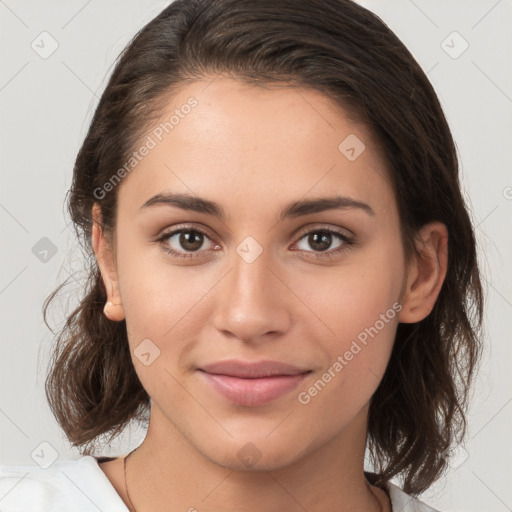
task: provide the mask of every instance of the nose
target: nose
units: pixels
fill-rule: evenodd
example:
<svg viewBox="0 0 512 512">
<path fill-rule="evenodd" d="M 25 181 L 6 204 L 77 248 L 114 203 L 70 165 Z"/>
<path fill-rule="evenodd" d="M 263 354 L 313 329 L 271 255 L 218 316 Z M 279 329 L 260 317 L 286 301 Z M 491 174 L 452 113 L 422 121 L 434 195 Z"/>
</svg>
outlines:
<svg viewBox="0 0 512 512">
<path fill-rule="evenodd" d="M 256 343 L 285 334 L 292 324 L 293 295 L 282 282 L 287 280 L 279 275 L 279 271 L 267 253 L 263 251 L 254 261 L 247 260 L 235 253 L 230 271 L 219 284 L 215 311 L 213 321 L 215 328 L 220 331 L 226 336 L 238 339 L 246 343 Z"/>
</svg>

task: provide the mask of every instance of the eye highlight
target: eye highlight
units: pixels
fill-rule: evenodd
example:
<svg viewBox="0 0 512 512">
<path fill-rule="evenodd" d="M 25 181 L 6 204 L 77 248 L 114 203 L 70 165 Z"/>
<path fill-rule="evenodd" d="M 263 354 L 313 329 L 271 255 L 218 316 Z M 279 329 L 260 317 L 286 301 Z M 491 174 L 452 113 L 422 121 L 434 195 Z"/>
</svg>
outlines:
<svg viewBox="0 0 512 512">
<path fill-rule="evenodd" d="M 316 250 L 305 252 L 310 252 L 314 253 L 314 257 L 320 258 L 327 257 L 333 257 L 345 250 L 354 245 L 355 242 L 353 236 L 348 235 L 346 232 L 339 231 L 329 227 L 321 227 L 323 228 L 310 229 L 302 233 L 302 235 L 299 241 L 305 239 L 310 246 L 314 248 L 316 244 Z M 331 245 L 334 238 L 338 239 L 339 244 L 335 249 L 327 250 L 326 245 Z"/>
<path fill-rule="evenodd" d="M 165 251 L 174 257 L 187 259 L 205 257 L 202 253 L 207 251 L 201 251 L 206 240 L 210 240 L 213 245 L 213 249 L 217 249 L 221 246 L 212 241 L 207 233 L 200 229 L 194 226 L 186 225 L 168 232 L 163 233 L 156 241 L 161 244 Z M 299 251 L 310 253 L 316 258 L 334 257 L 355 244 L 354 237 L 349 235 L 345 232 L 339 231 L 329 227 L 321 227 L 316 229 L 311 229 L 303 231 L 299 240 L 295 245 L 299 245 L 302 240 L 306 240 L 306 242 L 313 250 L 300 248 Z M 337 239 L 340 243 L 333 249 L 328 250 L 328 246 L 332 245 L 333 239 Z M 172 246 L 173 242 L 182 248 Z"/>
</svg>

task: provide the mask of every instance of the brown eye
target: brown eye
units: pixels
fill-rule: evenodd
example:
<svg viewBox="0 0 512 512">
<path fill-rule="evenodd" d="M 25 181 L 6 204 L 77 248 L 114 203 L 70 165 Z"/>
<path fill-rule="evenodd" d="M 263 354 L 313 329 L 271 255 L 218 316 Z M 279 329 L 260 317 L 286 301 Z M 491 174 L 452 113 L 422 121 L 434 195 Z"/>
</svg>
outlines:
<svg viewBox="0 0 512 512">
<path fill-rule="evenodd" d="M 180 235 L 178 239 L 178 243 L 180 247 L 188 251 L 196 251 L 201 248 L 203 242 L 203 238 L 205 236 L 201 233 L 194 231 L 183 231 L 178 233 Z"/>
<path fill-rule="evenodd" d="M 211 240 L 207 234 L 196 228 L 189 228 L 185 227 L 169 232 L 163 234 L 158 240 L 163 246 L 168 253 L 174 256 L 187 258 L 196 257 L 206 251 L 202 251 L 206 240 Z"/>
<path fill-rule="evenodd" d="M 320 257 L 329 257 L 338 254 L 351 246 L 355 243 L 353 238 L 347 234 L 330 228 L 323 228 L 305 232 L 297 244 L 300 250 L 311 253 L 315 256 Z M 332 247 L 335 242 L 338 243 L 334 247 Z"/>
<path fill-rule="evenodd" d="M 332 242 L 332 238 L 333 238 L 331 234 L 326 232 L 317 232 L 308 235 L 308 243 L 314 250 L 319 251 L 323 251 L 327 250 L 330 246 Z"/>
</svg>

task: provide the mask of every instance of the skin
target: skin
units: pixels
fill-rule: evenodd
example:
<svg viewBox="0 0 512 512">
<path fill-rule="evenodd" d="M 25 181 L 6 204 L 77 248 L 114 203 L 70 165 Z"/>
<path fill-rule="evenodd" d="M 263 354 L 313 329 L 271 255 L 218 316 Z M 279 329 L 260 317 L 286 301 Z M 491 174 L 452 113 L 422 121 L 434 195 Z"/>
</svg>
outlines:
<svg viewBox="0 0 512 512">
<path fill-rule="evenodd" d="M 318 91 L 288 87 L 253 87 L 226 76 L 188 84 L 170 100 L 164 118 L 194 95 L 198 103 L 119 185 L 116 237 L 112 247 L 99 226 L 101 211 L 94 205 L 93 245 L 111 306 L 104 313 L 114 322 L 125 318 L 134 367 L 152 402 L 150 425 L 145 439 L 128 460 L 127 475 L 130 499 L 138 511 L 187 510 L 194 506 L 198 511 L 364 511 L 391 510 L 387 492 L 369 485 L 363 474 L 368 406 L 388 364 L 398 322 L 418 322 L 431 312 L 446 273 L 448 236 L 445 225 L 436 222 L 424 226 L 416 239 L 421 258 L 405 261 L 396 202 L 380 151 L 365 127 L 354 123 Z M 311 370 L 301 386 L 264 406 L 238 407 L 205 384 L 195 368 L 230 357 L 249 361 L 276 360 Z M 351 345 L 352 341 L 397 302 L 403 307 L 306 406 L 298 402 L 297 394 L 311 387 Z M 374 216 L 359 208 L 333 209 L 281 221 L 277 217 L 289 202 L 331 196 L 335 192 L 370 205 Z M 165 205 L 139 210 L 155 193 L 170 192 L 192 194 L 219 203 L 227 213 L 224 219 Z M 320 256 L 345 244 L 333 235 L 326 251 L 320 251 L 308 235 L 326 227 L 351 235 L 355 243 L 329 258 Z M 179 244 L 179 234 L 160 243 L 157 236 L 185 224 L 206 231 L 195 252 Z M 100 465 L 126 504 L 122 458 Z M 365 143 L 365 150 L 351 162 L 337 148 L 350 133 Z M 133 352 L 147 337 L 160 349 L 160 355 L 146 367 Z M 235 250 L 250 235 L 264 251 L 249 264 Z M 259 460 L 250 468 L 236 455 L 247 442 L 256 446 Z M 194 258 L 177 258 L 165 251 L 169 246 Z"/>
</svg>

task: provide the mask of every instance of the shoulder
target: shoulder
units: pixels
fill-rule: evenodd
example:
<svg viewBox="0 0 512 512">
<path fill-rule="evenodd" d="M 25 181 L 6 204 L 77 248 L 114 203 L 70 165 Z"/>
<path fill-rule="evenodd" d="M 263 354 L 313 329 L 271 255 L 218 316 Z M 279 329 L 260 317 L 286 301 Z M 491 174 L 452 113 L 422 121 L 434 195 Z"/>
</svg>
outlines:
<svg viewBox="0 0 512 512">
<path fill-rule="evenodd" d="M 107 510 L 114 512 L 127 512 L 125 505 L 99 466 L 96 458 L 89 456 L 83 456 L 77 460 L 57 461 L 45 469 L 38 466 L 0 466 L 0 509 L 4 512 L 48 512 L 64 510 L 72 510 L 78 512 L 94 509 Z"/>
<path fill-rule="evenodd" d="M 440 512 L 439 510 L 435 509 L 424 503 L 415 497 L 407 494 L 395 484 L 388 482 L 386 488 L 391 500 L 392 508 L 393 512 Z"/>
<path fill-rule="evenodd" d="M 382 488 L 385 489 L 390 498 L 391 504 L 392 512 L 442 512 L 420 501 L 417 497 L 406 494 L 402 489 L 389 480 Z M 378 478 L 377 474 L 366 470 L 364 473 L 367 480 L 370 484 L 375 485 Z"/>
</svg>

